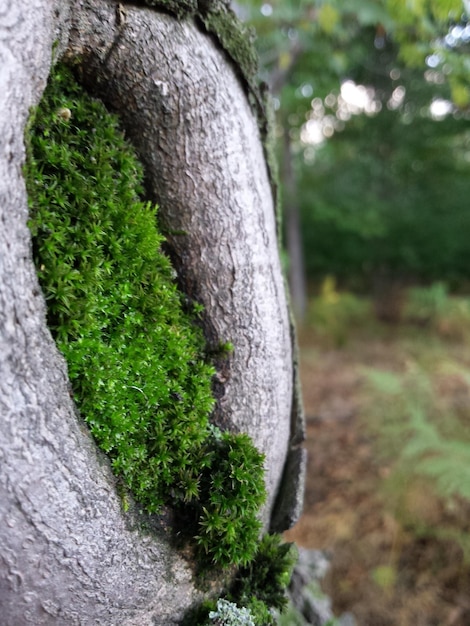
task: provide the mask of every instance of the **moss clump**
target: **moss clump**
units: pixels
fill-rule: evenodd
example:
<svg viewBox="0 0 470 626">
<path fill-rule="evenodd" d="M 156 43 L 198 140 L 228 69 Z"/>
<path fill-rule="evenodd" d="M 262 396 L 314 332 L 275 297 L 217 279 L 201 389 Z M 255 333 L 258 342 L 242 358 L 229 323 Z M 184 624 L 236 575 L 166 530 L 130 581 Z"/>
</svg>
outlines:
<svg viewBox="0 0 470 626">
<path fill-rule="evenodd" d="M 248 564 L 256 552 L 261 525 L 256 514 L 266 498 L 263 477 L 263 457 L 252 444 L 250 438 L 245 434 L 222 433 L 215 428 L 206 448 L 205 459 L 209 460 L 201 474 L 200 491 L 200 499 L 197 504 L 199 533 L 196 540 L 201 550 L 215 562 L 227 566 L 231 564 Z"/>
<path fill-rule="evenodd" d="M 196 513 L 194 533 L 204 555 L 220 565 L 247 563 L 256 549 L 259 527 L 257 512 L 264 498 L 263 459 L 247 436 L 223 434 L 217 442 L 208 420 L 214 403 L 211 391 L 212 366 L 204 361 L 204 343 L 201 331 L 193 322 L 193 315 L 184 311 L 169 262 L 160 249 L 162 238 L 157 229 L 154 207 L 142 201 L 142 169 L 118 127 L 117 119 L 106 111 L 103 105 L 85 94 L 67 69 L 59 66 L 54 72 L 29 130 L 26 176 L 29 195 L 34 258 L 48 307 L 48 324 L 67 362 L 76 402 L 99 446 L 109 455 L 114 471 L 148 512 L 157 512 L 163 504 L 186 506 L 188 515 Z"/>
<path fill-rule="evenodd" d="M 286 590 L 291 578 L 293 569 L 299 555 L 294 544 L 283 542 L 281 536 L 277 534 L 267 534 L 262 538 L 252 559 L 247 565 L 239 569 L 232 585 L 223 599 L 222 606 L 227 610 L 219 611 L 220 600 L 207 601 L 198 609 L 189 613 L 183 623 L 188 626 L 210 626 L 215 619 L 217 624 L 241 624 L 245 623 L 242 618 L 249 618 L 256 626 L 267 626 L 276 624 L 276 617 L 272 609 L 276 609 L 281 612 L 287 607 Z M 239 615 L 241 607 L 245 610 L 244 615 Z"/>
<path fill-rule="evenodd" d="M 228 599 L 248 608 L 254 617 L 255 623 L 264 625 L 275 624 L 275 620 L 269 608 L 274 608 L 281 611 L 287 606 L 287 598 L 285 592 L 291 578 L 293 569 L 298 557 L 298 553 L 293 543 L 283 543 L 281 535 L 273 534 L 263 537 L 252 560 L 245 566 L 240 569 L 229 595 Z"/>
</svg>

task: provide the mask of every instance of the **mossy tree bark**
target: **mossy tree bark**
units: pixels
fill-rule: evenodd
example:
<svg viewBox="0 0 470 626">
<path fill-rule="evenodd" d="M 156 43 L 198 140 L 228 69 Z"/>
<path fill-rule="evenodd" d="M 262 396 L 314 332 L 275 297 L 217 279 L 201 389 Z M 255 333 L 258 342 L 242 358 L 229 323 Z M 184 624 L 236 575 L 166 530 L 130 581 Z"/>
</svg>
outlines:
<svg viewBox="0 0 470 626">
<path fill-rule="evenodd" d="M 109 466 L 96 449 L 71 400 L 65 365 L 46 327 L 44 303 L 32 261 L 24 179 L 24 133 L 30 107 L 38 103 L 54 58 L 66 58 L 77 65 L 85 84 L 122 116 L 123 123 L 145 166 L 149 194 L 157 203 L 180 280 L 189 297 L 205 305 L 205 335 L 213 349 L 230 340 L 235 351 L 220 361 L 216 384 L 218 403 L 215 419 L 223 428 L 247 432 L 266 457 L 266 476 L 269 499 L 263 513 L 266 529 L 274 518 L 278 530 L 296 515 L 286 497 L 295 492 L 287 478 L 298 484 L 301 428 L 295 412 L 292 337 L 278 255 L 272 194 L 257 122 L 248 101 L 247 88 L 232 61 L 194 18 L 178 19 L 166 12 L 103 0 L 6 0 L 0 8 L 0 312 L 0 408 L 2 419 L 0 494 L 1 619 L 3 624 L 178 624 L 185 610 L 202 596 L 195 588 L 191 564 L 172 547 L 171 534 L 161 520 L 145 520 L 155 526 L 151 535 L 135 532 L 122 510 Z"/>
</svg>

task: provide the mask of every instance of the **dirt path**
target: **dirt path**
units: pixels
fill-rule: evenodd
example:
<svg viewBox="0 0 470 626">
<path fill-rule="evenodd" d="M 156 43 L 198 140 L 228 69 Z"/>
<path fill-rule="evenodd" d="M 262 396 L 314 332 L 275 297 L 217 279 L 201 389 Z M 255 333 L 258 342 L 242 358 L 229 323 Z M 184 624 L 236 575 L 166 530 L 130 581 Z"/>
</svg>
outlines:
<svg viewBox="0 0 470 626">
<path fill-rule="evenodd" d="M 332 558 L 332 565 L 324 587 L 332 598 L 335 612 L 352 611 L 360 626 L 470 626 L 470 579 L 467 567 L 463 569 L 461 552 L 452 544 L 417 538 L 402 527 L 391 511 L 386 509 L 379 485 L 390 469 L 375 458 L 372 443 L 360 420 L 364 383 L 363 366 L 399 371 L 406 365 L 407 353 L 392 340 L 352 340 L 342 349 L 318 349 L 318 343 L 306 334 L 301 337 L 302 355 L 301 372 L 307 418 L 307 443 L 309 462 L 304 514 L 294 529 L 286 537 L 304 547 L 327 550 Z"/>
</svg>

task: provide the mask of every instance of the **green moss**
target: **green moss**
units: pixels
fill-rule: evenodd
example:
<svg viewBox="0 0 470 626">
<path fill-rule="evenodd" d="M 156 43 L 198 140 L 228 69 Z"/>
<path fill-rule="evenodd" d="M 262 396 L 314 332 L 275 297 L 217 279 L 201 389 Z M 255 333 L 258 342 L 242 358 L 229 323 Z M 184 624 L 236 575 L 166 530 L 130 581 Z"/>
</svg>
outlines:
<svg viewBox="0 0 470 626">
<path fill-rule="evenodd" d="M 277 534 L 266 534 L 262 539 L 258 546 L 254 556 L 247 564 L 239 569 L 230 588 L 223 599 L 235 607 L 245 608 L 256 626 L 272 626 L 277 622 L 273 608 L 282 613 L 288 604 L 286 590 L 292 575 L 293 568 L 298 558 L 298 553 L 294 544 L 284 543 L 281 536 Z M 216 614 L 219 603 L 213 600 L 204 602 L 198 609 L 189 612 L 183 624 L 187 626 L 208 626 L 213 623 L 210 617 L 211 612 Z M 236 621 L 238 615 L 229 612 L 232 616 L 235 624 L 243 624 L 243 621 Z M 220 620 L 222 624 L 233 622 Z"/>
<path fill-rule="evenodd" d="M 48 325 L 67 362 L 75 400 L 98 445 L 109 455 L 114 471 L 148 512 L 158 512 L 162 505 L 179 505 L 194 522 L 192 533 L 206 558 L 219 565 L 246 564 L 255 553 L 259 531 L 258 510 L 264 499 L 263 459 L 246 435 L 215 434 L 208 421 L 214 402 L 211 391 L 212 365 L 205 361 L 203 335 L 190 314 L 185 313 L 168 259 L 161 252 L 162 237 L 158 232 L 154 206 L 142 201 L 142 169 L 118 127 L 118 121 L 102 105 L 85 94 L 64 66 L 55 70 L 28 133 L 27 185 L 29 194 L 34 258 L 48 307 Z"/>
<path fill-rule="evenodd" d="M 286 607 L 287 603 L 285 592 L 290 581 L 293 569 L 298 557 L 297 551 L 294 544 L 283 542 L 281 535 L 274 534 L 263 537 L 252 560 L 245 566 L 240 569 L 229 594 L 227 598 L 238 605 L 249 608 L 257 624 L 267 625 L 276 623 L 269 609 L 272 607 L 281 611 Z"/>
<path fill-rule="evenodd" d="M 263 457 L 255 448 L 246 434 L 218 433 L 215 428 L 206 448 L 205 458 L 209 461 L 201 473 L 200 490 L 201 495 L 198 505 L 198 521 L 199 533 L 197 537 L 198 547 L 214 562 L 227 566 L 235 563 L 246 565 L 250 562 L 257 550 L 261 525 L 256 515 L 265 498 L 265 491 L 263 477 Z"/>
<path fill-rule="evenodd" d="M 229 355 L 233 353 L 234 351 L 234 346 L 232 342 L 230 341 L 226 341 L 228 342 L 221 343 L 219 346 L 220 353 L 224 355 Z"/>
<path fill-rule="evenodd" d="M 210 387 L 212 368 L 201 360 L 202 338 L 182 312 L 180 298 L 171 277 L 171 267 L 160 251 L 161 237 L 155 227 L 155 208 L 140 200 L 142 173 L 139 165 L 118 129 L 116 118 L 109 116 L 100 103 L 85 97 L 62 69 L 50 84 L 43 103 L 37 113 L 31 144 L 30 176 L 31 218 L 35 258 L 47 300 L 49 325 L 69 365 L 69 373 L 76 398 L 96 440 L 112 459 L 113 467 L 140 501 L 152 512 L 165 502 L 169 486 L 178 485 L 183 498 L 190 498 L 198 478 L 189 461 L 205 440 L 209 413 L 213 404 Z"/>
<path fill-rule="evenodd" d="M 237 71 L 241 72 L 249 87 L 257 90 L 258 56 L 253 43 L 254 39 L 254 30 L 247 26 L 236 17 L 234 13 L 223 4 L 209 1 L 199 3 L 200 9 L 198 16 L 209 33 L 215 36 L 221 46 L 235 64 Z"/>
</svg>

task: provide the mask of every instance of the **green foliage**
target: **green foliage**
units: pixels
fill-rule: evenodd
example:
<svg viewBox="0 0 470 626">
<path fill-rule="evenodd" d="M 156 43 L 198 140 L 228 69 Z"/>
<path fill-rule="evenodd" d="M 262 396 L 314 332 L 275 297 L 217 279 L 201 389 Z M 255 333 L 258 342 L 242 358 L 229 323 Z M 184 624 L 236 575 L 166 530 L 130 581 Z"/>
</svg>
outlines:
<svg viewBox="0 0 470 626">
<path fill-rule="evenodd" d="M 469 65 L 464 63 L 469 39 L 459 33 L 445 39 L 454 26 L 465 28 L 467 20 L 461 0 L 422 0 L 410 2 L 406 0 L 294 0 L 270 0 L 269 4 L 261 0 L 240 0 L 260 37 L 258 44 L 264 67 L 271 73 L 277 69 L 290 69 L 288 79 L 285 85 L 287 91 L 297 90 L 306 82 L 312 85 L 316 96 L 324 97 L 335 83 L 344 78 L 359 64 L 370 54 L 374 54 L 374 46 L 380 50 L 382 46 L 381 37 L 397 44 L 401 64 L 424 69 L 426 56 L 437 54 L 441 57 L 440 70 L 445 65 L 445 76 L 455 79 L 462 88 L 468 81 Z M 287 102 L 287 93 L 283 93 L 283 102 Z"/>
<path fill-rule="evenodd" d="M 371 396 L 366 406 L 366 417 L 368 428 L 375 436 L 379 451 L 388 462 L 393 462 L 391 473 L 385 484 L 384 492 L 389 506 L 402 522 L 413 527 L 420 533 L 452 539 L 458 543 L 470 559 L 468 538 L 462 530 L 461 523 L 454 523 L 453 514 L 466 509 L 470 501 L 470 439 L 468 431 L 469 412 L 458 406 L 450 406 L 439 393 L 439 388 L 451 374 L 454 386 L 460 378 L 459 386 L 466 380 L 470 383 L 470 374 L 465 368 L 432 370 L 430 365 L 419 367 L 417 363 L 412 363 L 405 374 L 401 374 L 376 370 L 367 372 Z M 438 529 L 434 524 L 435 518 L 441 521 Z"/>
<path fill-rule="evenodd" d="M 163 504 L 180 505 L 187 513 L 198 510 L 197 541 L 216 565 L 246 564 L 255 553 L 260 525 L 256 516 L 265 496 L 262 458 L 247 435 L 221 434 L 217 441 L 208 422 L 214 402 L 210 388 L 214 368 L 204 360 L 204 339 L 191 314 L 184 311 L 168 259 L 161 253 L 162 238 L 156 227 L 155 208 L 139 199 L 142 192 L 142 169 L 118 127 L 117 119 L 106 111 L 101 103 L 86 95 L 63 66 L 55 70 L 29 130 L 28 162 L 26 173 L 30 205 L 34 258 L 48 307 L 48 325 L 67 362 L 75 400 L 98 445 L 108 454 L 116 474 L 148 512 L 157 512 Z"/>
<path fill-rule="evenodd" d="M 461 0 L 422 0 L 411 2 L 404 0 L 386 0 L 384 4 L 393 23 L 393 36 L 400 45 L 400 54 L 404 61 L 412 66 L 423 66 L 426 56 L 435 52 L 441 48 L 440 40 L 445 36 L 449 28 L 462 18 L 464 9 Z M 450 63 L 447 69 L 447 73 L 451 73 L 455 62 L 459 63 L 456 53 L 449 58 Z"/>
<path fill-rule="evenodd" d="M 337 290 L 335 278 L 328 276 L 323 280 L 318 296 L 311 300 L 308 313 L 308 323 L 318 337 L 332 343 L 334 347 L 344 346 L 347 341 L 351 330 L 367 324 L 370 328 L 371 318 L 371 308 L 369 302 L 351 293 Z"/>
<path fill-rule="evenodd" d="M 245 1 L 258 32 L 258 46 L 265 77 L 275 86 L 279 107 L 279 120 L 294 145 L 293 169 L 298 182 L 297 201 L 302 211 L 302 232 L 308 274 L 317 281 L 329 273 L 367 289 L 380 268 L 390 268 L 398 275 L 429 281 L 443 279 L 456 286 L 466 278 L 469 258 L 465 234 L 470 226 L 466 202 L 469 192 L 468 133 L 469 77 L 468 48 L 470 40 L 470 27 L 460 0 L 426 0 L 411 2 L 404 0 L 306 0 L 302 2 L 275 0 L 268 2 Z M 372 88 L 377 107 L 376 114 L 340 111 L 341 83 L 347 80 Z M 440 98 L 463 109 L 437 121 L 430 115 L 429 104 Z M 330 133 L 322 146 L 308 143 L 306 128 L 325 123 Z M 285 192 L 284 203 L 287 212 L 292 198 Z M 397 104 L 399 91 L 404 95 L 402 104 Z"/>
<path fill-rule="evenodd" d="M 470 500 L 470 443 L 467 437 L 463 440 L 443 436 L 437 425 L 432 424 L 423 410 L 416 408 L 411 413 L 410 426 L 412 430 L 412 435 L 403 448 L 403 459 L 414 466 L 414 471 L 432 479 L 440 493 L 445 496 L 458 495 Z M 450 424 L 445 425 L 449 429 Z"/>
<path fill-rule="evenodd" d="M 237 571 L 235 578 L 231 587 L 223 600 L 218 599 L 216 612 L 214 603 L 201 607 L 199 611 L 188 616 L 187 624 L 208 626 L 207 615 L 219 625 L 252 623 L 261 626 L 267 626 L 276 624 L 276 615 L 287 607 L 286 590 L 291 578 L 293 569 L 298 557 L 297 551 L 293 543 L 283 543 L 281 535 L 264 535 L 257 547 L 253 558 Z M 252 622 L 236 621 L 222 621 L 226 619 L 250 619 Z M 244 611 L 242 616 L 239 611 Z"/>
<path fill-rule="evenodd" d="M 272 607 L 281 611 L 288 605 L 285 591 L 290 581 L 293 569 L 298 557 L 297 551 L 294 544 L 282 542 L 281 535 L 264 535 L 253 559 L 243 568 L 239 572 L 228 597 L 239 605 L 249 607 L 255 619 L 256 623 L 265 625 L 274 624 L 274 618 L 268 608 Z"/>
<path fill-rule="evenodd" d="M 244 607 L 250 617 L 257 626 L 267 626 L 276 624 L 276 616 L 287 607 L 286 590 L 291 578 L 293 568 L 298 558 L 298 554 L 294 544 L 283 543 L 281 535 L 264 535 L 258 545 L 255 553 L 251 560 L 238 570 L 231 587 L 221 605 L 228 608 L 231 617 L 235 607 Z M 197 610 L 188 615 L 184 623 L 193 626 L 201 625 L 208 626 L 207 615 L 216 615 L 215 602 L 206 603 Z M 234 615 L 238 616 L 241 609 L 237 608 Z M 216 606 L 220 610 L 220 598 Z M 222 620 L 221 624 L 227 623 Z"/>
<path fill-rule="evenodd" d="M 415 287 L 409 290 L 407 297 L 406 317 L 420 321 L 425 322 L 429 320 L 436 322 L 448 312 L 450 301 L 446 285 L 441 282 L 437 282 L 428 287 Z"/>
<path fill-rule="evenodd" d="M 424 280 L 446 280 L 455 285 L 466 278 L 469 261 L 465 232 L 470 225 L 465 199 L 469 192 L 469 167 L 464 146 L 468 141 L 466 122 L 452 118 L 438 122 L 420 116 L 407 119 L 407 111 L 417 103 L 398 111 L 383 112 L 375 117 L 359 116 L 351 120 L 344 131 L 336 135 L 317 151 L 314 165 L 304 164 L 300 177 L 302 215 L 305 249 L 313 252 L 307 256 L 307 264 L 312 277 L 332 273 L 344 280 L 362 276 L 367 282 L 382 268 L 389 268 L 395 275 L 408 276 Z"/>
<path fill-rule="evenodd" d="M 404 320 L 433 328 L 442 338 L 467 344 L 470 343 L 470 299 L 460 296 L 450 296 L 446 284 L 439 282 L 426 287 L 414 287 L 408 291 L 407 300 L 404 311 Z"/>
</svg>

